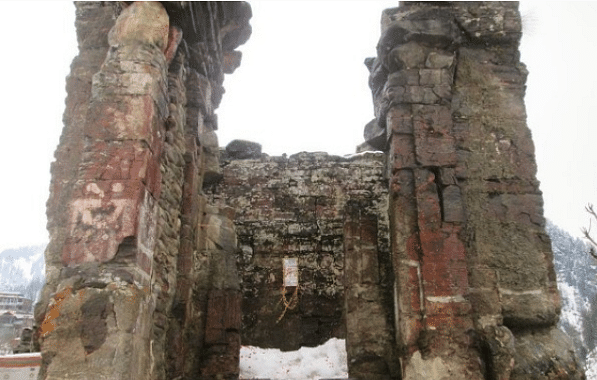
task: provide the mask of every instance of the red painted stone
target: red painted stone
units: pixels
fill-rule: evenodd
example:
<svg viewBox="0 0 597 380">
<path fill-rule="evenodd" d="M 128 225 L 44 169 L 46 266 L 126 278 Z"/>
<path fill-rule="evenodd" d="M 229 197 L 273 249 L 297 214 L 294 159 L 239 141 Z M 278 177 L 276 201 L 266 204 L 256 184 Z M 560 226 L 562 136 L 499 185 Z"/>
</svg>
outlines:
<svg viewBox="0 0 597 380">
<path fill-rule="evenodd" d="M 465 316 L 470 314 L 471 310 L 471 305 L 468 301 L 460 302 L 432 302 L 426 299 L 425 306 L 425 312 L 427 317 L 434 316 Z"/>
<path fill-rule="evenodd" d="M 119 245 L 125 237 L 138 236 L 139 230 L 140 216 L 144 208 L 148 208 L 145 185 L 139 180 L 125 180 L 123 181 L 89 181 L 80 185 L 74 193 L 69 208 L 69 227 L 70 233 L 65 243 L 62 256 L 62 260 L 65 265 L 70 265 L 88 262 L 105 262 L 111 260 L 116 254 Z"/>
<path fill-rule="evenodd" d="M 435 180 L 435 176 L 431 171 L 424 169 L 415 169 L 416 194 L 418 215 L 418 224 L 421 232 L 436 231 L 442 226 L 441 210 L 438 192 Z M 421 244 L 424 245 L 424 239 L 421 237 Z"/>
<path fill-rule="evenodd" d="M 474 326 L 470 316 L 462 316 L 450 314 L 439 314 L 437 315 L 425 317 L 425 325 L 447 335 L 455 336 L 462 333 L 473 329 Z"/>
<path fill-rule="evenodd" d="M 420 260 L 421 247 L 418 234 L 413 234 L 408 238 L 407 242 L 406 247 L 407 258 L 416 262 Z"/>
<path fill-rule="evenodd" d="M 167 47 L 164 53 L 168 66 L 172 62 L 183 36 L 182 31 L 179 27 L 170 24 L 169 30 Z"/>
<path fill-rule="evenodd" d="M 82 162 L 80 166 L 80 178 L 87 180 L 140 180 L 147 185 L 148 190 L 157 198 L 159 196 L 161 188 L 161 174 L 159 166 L 158 157 L 149 149 L 145 143 L 133 140 L 115 141 L 104 141 L 98 140 L 85 147 Z"/>
<path fill-rule="evenodd" d="M 424 292 L 426 296 L 443 297 L 449 296 L 464 295 L 468 292 L 468 286 L 467 269 L 464 263 L 451 265 L 447 263 L 440 262 L 438 263 L 424 263 L 422 266 L 422 275 L 424 287 Z"/>
</svg>

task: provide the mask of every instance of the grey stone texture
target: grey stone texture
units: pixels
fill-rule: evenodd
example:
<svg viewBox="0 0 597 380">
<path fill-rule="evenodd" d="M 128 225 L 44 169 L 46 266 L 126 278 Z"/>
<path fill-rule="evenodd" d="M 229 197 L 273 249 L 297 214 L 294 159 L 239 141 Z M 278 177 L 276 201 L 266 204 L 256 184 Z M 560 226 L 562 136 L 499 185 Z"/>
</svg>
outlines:
<svg viewBox="0 0 597 380">
<path fill-rule="evenodd" d="M 380 152 L 362 154 L 347 158 L 318 153 L 301 153 L 287 157 L 263 157 L 259 159 L 230 160 L 223 168 L 224 179 L 218 187 L 218 194 L 222 202 L 238 210 L 235 223 L 240 249 L 238 258 L 242 295 L 242 343 L 293 351 L 303 346 L 317 346 L 334 337 L 347 339 L 350 375 L 370 379 L 387 378 L 392 371 L 398 376 L 394 352 L 391 313 L 391 259 L 389 255 L 388 192 L 385 177 L 385 155 Z M 286 257 L 298 259 L 298 287 L 284 287 L 283 261 Z"/>
</svg>

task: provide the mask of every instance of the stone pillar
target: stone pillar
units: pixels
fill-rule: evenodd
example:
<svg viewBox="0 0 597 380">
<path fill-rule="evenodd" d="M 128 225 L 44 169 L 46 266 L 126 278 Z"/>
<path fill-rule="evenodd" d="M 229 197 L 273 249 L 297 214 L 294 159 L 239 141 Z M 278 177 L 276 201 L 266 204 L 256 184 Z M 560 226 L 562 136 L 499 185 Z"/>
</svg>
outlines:
<svg viewBox="0 0 597 380">
<path fill-rule="evenodd" d="M 395 362 L 392 326 L 388 322 L 388 313 L 382 285 L 379 260 L 377 215 L 366 212 L 373 209 L 371 200 L 350 200 L 346 207 L 344 227 L 344 279 L 347 359 L 350 378 L 366 380 L 389 380 L 397 377 L 397 367 Z"/>
<path fill-rule="evenodd" d="M 234 224 L 235 211 L 230 207 L 221 207 L 207 206 L 203 218 L 202 228 L 205 244 L 201 253 L 210 259 L 211 264 L 208 273 L 200 273 L 204 278 L 203 293 L 207 295 L 204 347 L 201 357 L 201 380 L 216 380 L 220 379 L 233 380 L 238 379 L 239 373 L 239 362 L 241 338 L 241 302 L 240 283 L 237 268 L 237 239 Z"/>
<path fill-rule="evenodd" d="M 52 193 L 58 197 L 67 195 L 64 219 L 65 234 L 52 235 L 53 244 L 61 245 L 61 268 L 50 260 L 48 288 L 53 285 L 55 292 L 51 296 L 41 324 L 41 348 L 44 360 L 41 377 L 48 379 L 75 378 L 73 374 L 82 374 L 76 378 L 121 378 L 140 379 L 147 378 L 150 368 L 149 362 L 151 321 L 154 304 L 151 299 L 150 282 L 155 244 L 157 209 L 156 201 L 160 193 L 159 157 L 161 153 L 163 120 L 166 110 L 166 60 L 164 54 L 168 40 L 169 17 L 160 3 L 135 3 L 122 12 L 108 35 L 109 49 L 100 70 L 91 77 L 91 92 L 85 117 L 80 119 L 78 140 L 65 142 L 77 147 L 69 164 L 70 178 L 67 193 Z"/>
<path fill-rule="evenodd" d="M 575 379 L 581 376 L 568 345 L 555 328 L 559 307 L 550 242 L 545 232 L 541 195 L 535 175 L 534 149 L 526 121 L 523 97 L 527 71 L 519 59 L 518 46 L 521 34 L 521 22 L 516 3 L 434 3 L 412 2 L 384 11 L 377 58 L 365 61 L 371 71 L 370 84 L 374 97 L 376 120 L 368 124 L 365 135 L 370 145 L 387 149 L 391 199 L 392 249 L 395 278 L 395 315 L 396 337 L 403 379 L 505 379 L 550 378 Z"/>
<path fill-rule="evenodd" d="M 47 282 L 36 310 L 37 340 L 41 347 L 43 362 L 40 379 L 136 379 L 196 378 L 200 375 L 209 293 L 212 289 L 209 277 L 214 268 L 229 262 L 234 250 L 227 246 L 225 256 L 205 251 L 208 235 L 201 233 L 203 223 L 218 228 L 223 224 L 220 220 L 206 218 L 206 198 L 202 193 L 208 147 L 217 151 L 217 138 L 201 131 L 217 129 L 214 111 L 221 99 L 224 72 L 230 73 L 239 65 L 240 53 L 233 50 L 249 38 L 251 10 L 247 3 L 135 2 L 131 4 L 100 2 L 96 3 L 78 2 L 76 22 L 80 49 L 67 82 L 68 95 L 64 130 L 52 169 L 51 195 L 48 204 L 48 225 L 51 241 L 46 252 Z M 236 361 L 231 372 L 238 374 L 238 344 L 234 344 L 231 355 Z M 230 368 L 212 370 L 214 376 L 230 373 Z M 229 303 L 240 302 L 237 294 Z M 236 271 L 229 273 L 237 281 Z"/>
</svg>

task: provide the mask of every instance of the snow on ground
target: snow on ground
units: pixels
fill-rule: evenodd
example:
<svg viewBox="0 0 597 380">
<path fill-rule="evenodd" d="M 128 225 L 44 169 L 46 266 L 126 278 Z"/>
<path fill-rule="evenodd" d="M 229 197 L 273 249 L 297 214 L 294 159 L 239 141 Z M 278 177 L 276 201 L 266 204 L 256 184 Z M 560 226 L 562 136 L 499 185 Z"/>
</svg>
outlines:
<svg viewBox="0 0 597 380">
<path fill-rule="evenodd" d="M 292 379 L 309 380 L 339 378 L 348 378 L 347 357 L 344 340 L 333 338 L 320 346 L 311 348 L 303 347 L 296 351 L 283 352 L 277 349 L 266 349 L 250 346 L 242 346 L 240 354 L 240 379 Z"/>
<path fill-rule="evenodd" d="M 597 349 L 595 349 L 587 356 L 586 365 L 585 372 L 586 370 L 586 380 L 597 380 Z"/>
</svg>

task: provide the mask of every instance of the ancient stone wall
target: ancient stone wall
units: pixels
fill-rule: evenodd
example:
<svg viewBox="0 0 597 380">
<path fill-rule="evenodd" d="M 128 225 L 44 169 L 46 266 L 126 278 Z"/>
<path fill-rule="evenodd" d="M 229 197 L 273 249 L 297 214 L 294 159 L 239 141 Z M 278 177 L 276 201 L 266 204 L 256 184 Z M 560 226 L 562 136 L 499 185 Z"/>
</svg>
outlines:
<svg viewBox="0 0 597 380">
<path fill-rule="evenodd" d="M 230 244 L 215 247 L 230 236 L 220 226 L 232 223 L 233 213 L 209 205 L 202 193 L 203 184 L 219 176 L 216 109 L 223 93 L 224 72 L 231 73 L 240 63 L 240 53 L 233 50 L 248 39 L 251 10 L 247 3 L 164 3 L 139 2 L 128 5 L 124 3 L 84 2 L 76 3 L 79 52 L 67 81 L 68 95 L 64 130 L 52 169 L 51 195 L 47 205 L 51 241 L 46 252 L 47 283 L 36 311 L 43 362 L 41 379 L 152 379 L 237 377 L 240 320 L 238 279 L 234 264 L 222 269 L 222 258 L 235 254 Z M 215 286 L 209 286 L 214 268 L 229 274 Z M 210 230 L 213 217 L 222 221 Z"/>
<path fill-rule="evenodd" d="M 347 158 L 332 156 L 323 153 L 301 153 L 288 157 L 270 157 L 266 155 L 257 159 L 223 161 L 223 180 L 214 193 L 215 198 L 238 210 L 235 222 L 241 251 L 238 260 L 241 277 L 242 300 L 242 344 L 294 350 L 304 346 L 316 346 L 333 337 L 346 338 L 351 372 L 355 376 L 361 366 L 376 364 L 386 376 L 394 361 L 393 356 L 391 262 L 389 254 L 389 225 L 387 215 L 388 204 L 384 154 L 371 152 Z M 298 258 L 298 287 L 283 288 L 283 262 L 285 258 Z"/>
<path fill-rule="evenodd" d="M 404 379 L 516 379 L 581 378 L 569 346 L 555 326 L 560 308 L 549 238 L 545 234 L 541 195 L 535 175 L 534 149 L 526 121 L 523 97 L 527 72 L 519 57 L 518 46 L 521 34 L 521 22 L 516 3 L 434 3 L 410 2 L 384 12 L 377 57 L 366 62 L 371 71 L 370 84 L 374 99 L 376 119 L 367 126 L 366 134 L 369 144 L 388 151 L 388 175 L 390 179 L 390 219 L 392 227 L 392 252 L 395 276 L 396 338 Z"/>
</svg>

